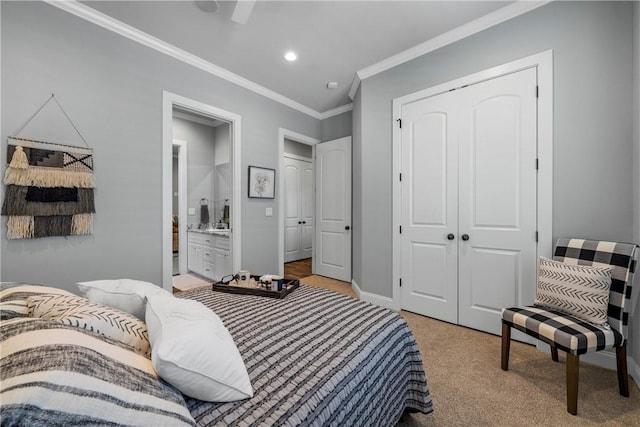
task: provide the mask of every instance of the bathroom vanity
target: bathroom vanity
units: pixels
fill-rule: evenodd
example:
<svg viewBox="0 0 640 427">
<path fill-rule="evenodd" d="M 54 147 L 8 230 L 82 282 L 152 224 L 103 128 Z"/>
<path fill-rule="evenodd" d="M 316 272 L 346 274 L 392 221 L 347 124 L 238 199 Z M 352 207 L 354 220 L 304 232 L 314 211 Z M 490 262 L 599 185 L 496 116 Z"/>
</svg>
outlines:
<svg viewBox="0 0 640 427">
<path fill-rule="evenodd" d="M 188 231 L 188 256 L 187 264 L 188 270 L 214 281 L 220 281 L 223 276 L 232 274 L 229 231 L 228 229 L 216 229 L 212 230 L 192 229 Z"/>
</svg>

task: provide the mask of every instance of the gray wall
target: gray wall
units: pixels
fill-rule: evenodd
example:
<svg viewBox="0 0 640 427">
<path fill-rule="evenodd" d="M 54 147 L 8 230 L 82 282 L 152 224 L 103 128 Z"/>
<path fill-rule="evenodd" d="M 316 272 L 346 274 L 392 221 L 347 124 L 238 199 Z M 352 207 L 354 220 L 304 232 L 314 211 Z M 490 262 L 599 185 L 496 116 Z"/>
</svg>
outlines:
<svg viewBox="0 0 640 427">
<path fill-rule="evenodd" d="M 633 169 L 633 193 L 634 221 L 633 242 L 640 244 L 640 7 L 640 3 L 634 2 L 634 24 L 633 71 L 634 78 L 633 87 L 633 99 L 634 103 L 633 108 L 633 147 L 634 151 L 633 160 L 634 164 Z M 636 364 L 640 365 L 640 268 L 636 268 L 632 312 L 634 315 L 631 320 L 630 331 L 630 336 L 637 337 L 631 343 L 631 353 L 634 357 Z M 640 372 L 636 372 L 636 378 L 640 377 Z"/>
<path fill-rule="evenodd" d="M 392 99 L 529 55 L 550 49 L 554 49 L 554 165 L 553 236 L 578 236 L 628 241 L 632 233 L 632 166 L 631 157 L 632 101 L 629 89 L 631 83 L 632 21 L 632 3 L 554 2 L 524 15 L 377 75 L 363 81 L 361 88 L 362 116 L 360 165 L 356 161 L 354 175 L 360 175 L 362 188 L 363 237 L 355 251 L 362 251 L 361 277 L 354 277 L 363 290 L 391 297 L 392 151 Z"/>
<path fill-rule="evenodd" d="M 213 209 L 211 212 L 211 217 L 212 221 L 221 221 L 223 218 L 225 200 L 228 200 L 229 207 L 231 206 L 232 188 L 232 181 L 230 161 L 231 151 L 230 124 L 226 123 L 215 127 L 215 161 L 214 198 Z"/>
<path fill-rule="evenodd" d="M 320 121 L 173 59 L 44 3 L 36 2 L 1 2 L 2 147 L 0 151 L 0 162 L 6 162 L 6 138 L 28 119 L 53 92 L 94 150 L 97 187 L 94 234 L 82 237 L 6 240 L 6 217 L 1 220 L 2 280 L 46 283 L 70 289 L 76 281 L 124 277 L 161 283 L 162 266 L 161 205 L 162 94 L 164 90 L 235 113 L 242 117 L 242 267 L 254 271 L 277 271 L 278 254 L 254 243 L 277 240 L 278 200 L 247 199 L 247 165 L 254 164 L 275 168 L 278 164 L 278 129 L 283 128 L 321 139 Z M 58 140 L 58 129 L 48 128 L 44 134 Z M 274 217 L 264 217 L 265 206 L 274 208 Z"/>
<path fill-rule="evenodd" d="M 210 222 L 214 221 L 213 210 L 213 203 L 215 199 L 214 191 L 215 137 L 215 128 L 213 127 L 180 118 L 173 117 L 173 138 L 186 141 L 187 157 L 187 208 L 195 209 L 195 214 L 186 218 L 187 223 L 196 226 L 201 222 L 201 199 L 206 197 L 210 215 Z M 182 224 L 186 219 L 180 218 Z"/>
<path fill-rule="evenodd" d="M 354 198 L 354 212 L 362 212 L 362 234 L 354 243 L 354 253 L 361 253 L 361 260 L 354 256 L 354 279 L 364 291 L 388 297 L 392 296 L 392 205 L 392 99 L 517 59 L 551 49 L 554 53 L 554 100 L 553 237 L 565 236 L 630 241 L 634 236 L 634 194 L 639 188 L 633 185 L 633 156 L 632 131 L 634 124 L 632 93 L 633 3 L 554 2 L 531 12 L 365 80 L 361 84 L 359 99 L 362 105 L 361 122 L 355 120 L 354 139 L 355 143 L 354 177 L 358 177 L 361 196 Z M 639 344 L 634 344 L 634 357 L 640 361 Z M 636 308 L 633 321 L 637 325 L 639 316 Z"/>
<path fill-rule="evenodd" d="M 324 142 L 348 136 L 352 136 L 352 111 L 348 111 L 322 120 L 321 125 L 321 141 Z"/>
<path fill-rule="evenodd" d="M 284 142 L 284 153 L 289 154 L 310 158 L 312 158 L 312 146 L 287 139 L 285 137 Z"/>
</svg>

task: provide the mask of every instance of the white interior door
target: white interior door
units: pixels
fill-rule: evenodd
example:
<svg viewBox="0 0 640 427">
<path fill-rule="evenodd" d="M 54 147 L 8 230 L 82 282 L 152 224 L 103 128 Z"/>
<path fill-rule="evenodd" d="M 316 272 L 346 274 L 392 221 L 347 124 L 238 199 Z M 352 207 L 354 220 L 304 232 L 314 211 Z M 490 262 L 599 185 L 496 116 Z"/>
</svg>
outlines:
<svg viewBox="0 0 640 427">
<path fill-rule="evenodd" d="M 402 280 L 401 295 L 403 308 L 453 323 L 457 322 L 458 291 L 457 286 L 458 265 L 456 236 L 458 225 L 458 207 L 457 126 L 456 107 L 451 96 L 444 94 L 420 100 L 403 107 L 401 154 L 403 168 L 402 175 Z"/>
<path fill-rule="evenodd" d="M 284 261 L 289 262 L 312 257 L 313 225 L 313 168 L 311 162 L 285 156 L 284 161 L 284 190 L 285 194 L 284 209 Z"/>
<path fill-rule="evenodd" d="M 316 249 L 314 263 L 314 273 L 344 281 L 351 281 L 351 186 L 352 179 L 351 172 L 351 137 L 343 138 L 322 143 L 316 146 L 315 172 L 316 192 Z"/>
<path fill-rule="evenodd" d="M 501 333 L 501 310 L 512 305 L 532 302 L 535 295 L 536 263 L 536 140 L 536 70 L 532 68 L 471 86 L 459 92 L 462 98 L 460 114 L 459 151 L 459 234 L 459 324 L 497 334 Z"/>
<path fill-rule="evenodd" d="M 536 268 L 536 140 L 536 70 L 532 68 L 421 100 L 402 106 L 401 156 L 402 184 L 401 202 L 402 222 L 402 307 L 424 315 L 494 333 L 500 334 L 500 312 L 503 307 L 532 302 L 535 292 Z"/>
</svg>

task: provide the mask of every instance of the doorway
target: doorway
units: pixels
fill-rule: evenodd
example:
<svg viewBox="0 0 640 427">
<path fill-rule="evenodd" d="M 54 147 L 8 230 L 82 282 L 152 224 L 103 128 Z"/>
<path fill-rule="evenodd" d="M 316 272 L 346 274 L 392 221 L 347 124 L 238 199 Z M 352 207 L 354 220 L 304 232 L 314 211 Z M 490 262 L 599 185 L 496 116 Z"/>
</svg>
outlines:
<svg viewBox="0 0 640 427">
<path fill-rule="evenodd" d="M 229 148 L 227 152 L 228 159 L 226 174 L 230 182 L 229 219 L 229 242 L 230 264 L 233 271 L 239 271 L 241 260 L 241 219 L 240 162 L 241 120 L 240 116 L 203 103 L 164 91 L 163 98 L 162 195 L 162 288 L 172 291 L 173 277 L 173 214 L 173 201 L 174 197 L 173 184 L 173 161 L 174 117 L 176 113 L 209 123 L 219 122 L 228 124 Z M 186 253 L 187 245 L 187 228 L 189 224 L 202 223 L 203 210 L 198 199 L 198 206 L 190 206 L 195 203 L 188 201 L 178 205 L 179 217 L 186 219 L 178 221 L 178 232 L 179 272 L 188 270 Z M 215 202 L 217 195 L 212 187 L 212 197 L 203 196 L 198 198 Z M 211 182 L 215 182 L 216 169 L 212 167 L 204 175 L 211 174 Z M 213 214 L 223 208 L 211 203 Z M 212 215 L 206 222 L 210 223 L 212 218 L 217 218 Z"/>
</svg>

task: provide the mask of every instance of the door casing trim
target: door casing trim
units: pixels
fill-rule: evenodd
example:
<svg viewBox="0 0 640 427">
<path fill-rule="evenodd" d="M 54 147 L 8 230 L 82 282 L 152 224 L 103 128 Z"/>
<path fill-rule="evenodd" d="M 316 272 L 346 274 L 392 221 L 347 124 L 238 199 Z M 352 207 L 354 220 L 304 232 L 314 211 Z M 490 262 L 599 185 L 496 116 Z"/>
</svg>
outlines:
<svg viewBox="0 0 640 427">
<path fill-rule="evenodd" d="M 392 149 L 392 174 L 393 180 L 392 197 L 393 203 L 392 222 L 393 226 L 392 251 L 392 292 L 393 310 L 400 311 L 402 306 L 400 286 L 402 259 L 402 240 L 399 232 L 401 224 L 401 184 L 399 179 L 401 171 L 401 130 L 397 121 L 402 115 L 402 106 L 415 101 L 437 95 L 464 86 L 478 83 L 530 68 L 536 68 L 538 81 L 537 132 L 537 153 L 538 165 L 537 188 L 537 222 L 538 238 L 536 251 L 538 256 L 551 257 L 553 244 L 552 239 L 553 168 L 553 50 L 549 50 L 526 57 L 400 97 L 393 100 L 392 126 L 393 130 Z"/>
</svg>

